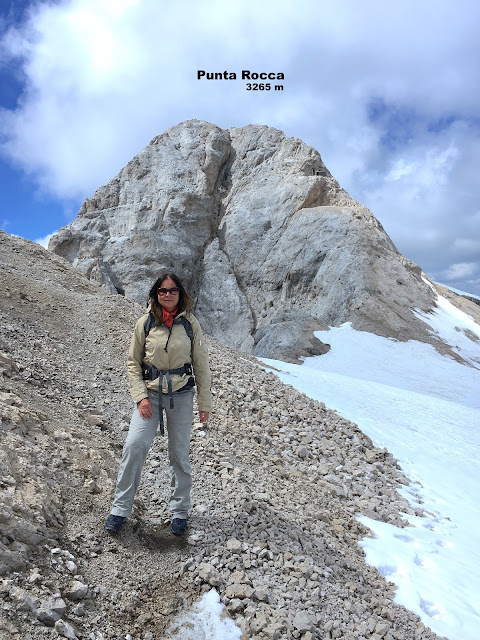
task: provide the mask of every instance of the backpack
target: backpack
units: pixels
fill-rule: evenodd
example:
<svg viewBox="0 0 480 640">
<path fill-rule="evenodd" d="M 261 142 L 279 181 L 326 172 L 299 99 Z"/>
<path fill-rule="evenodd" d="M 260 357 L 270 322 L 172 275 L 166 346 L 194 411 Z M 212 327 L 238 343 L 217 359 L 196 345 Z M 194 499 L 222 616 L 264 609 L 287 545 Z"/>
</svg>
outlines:
<svg viewBox="0 0 480 640">
<path fill-rule="evenodd" d="M 183 376 L 181 377 L 190 376 L 184 388 L 189 389 L 195 385 L 192 366 L 190 363 L 186 363 L 180 368 L 168 370 L 159 370 L 155 367 L 143 363 L 142 368 L 143 380 L 153 380 L 159 376 L 159 416 L 160 432 L 163 436 L 164 431 L 162 401 L 162 382 L 164 374 L 168 384 L 168 393 L 170 401 L 170 408 L 173 409 L 174 405 L 171 382 L 170 381 L 170 374 L 175 374 Z M 189 320 L 184 316 L 180 316 L 173 322 L 183 324 L 185 331 L 190 339 L 192 351 L 193 345 L 193 329 Z M 159 326 L 155 321 L 152 314 L 150 312 L 144 326 L 145 338 L 143 352 L 143 360 L 145 357 L 146 343 L 146 339 L 150 331 L 153 326 Z M 172 324 L 167 342 L 168 343 L 173 326 Z"/>
</svg>

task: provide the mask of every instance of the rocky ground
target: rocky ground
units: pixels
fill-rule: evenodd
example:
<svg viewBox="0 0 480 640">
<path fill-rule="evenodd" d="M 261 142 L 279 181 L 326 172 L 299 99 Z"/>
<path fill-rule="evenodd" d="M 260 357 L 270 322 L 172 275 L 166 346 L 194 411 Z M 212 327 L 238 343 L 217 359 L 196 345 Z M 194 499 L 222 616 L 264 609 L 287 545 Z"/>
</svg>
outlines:
<svg viewBox="0 0 480 640">
<path fill-rule="evenodd" d="M 133 515 L 117 539 L 104 533 L 103 524 L 108 514 L 121 450 L 132 408 L 125 370 L 126 352 L 134 322 L 144 309 L 117 295 L 109 295 L 72 268 L 66 261 L 31 243 L 0 233 L 0 478 L 2 498 L 0 506 L 0 638 L 22 640 L 67 638 L 155 640 L 168 637 L 168 627 L 177 614 L 214 586 L 246 638 L 430 640 L 437 637 L 413 614 L 393 602 L 395 588 L 365 563 L 359 541 L 369 533 L 355 518 L 358 513 L 404 526 L 399 513 L 412 511 L 395 489 L 408 481 L 389 452 L 376 448 L 357 426 L 281 382 L 253 359 L 209 340 L 214 386 L 214 412 L 207 426 L 195 422 L 192 441 L 194 488 L 189 537 L 177 539 L 169 533 L 166 505 L 168 486 L 166 439 L 158 436 L 149 455 Z"/>
</svg>

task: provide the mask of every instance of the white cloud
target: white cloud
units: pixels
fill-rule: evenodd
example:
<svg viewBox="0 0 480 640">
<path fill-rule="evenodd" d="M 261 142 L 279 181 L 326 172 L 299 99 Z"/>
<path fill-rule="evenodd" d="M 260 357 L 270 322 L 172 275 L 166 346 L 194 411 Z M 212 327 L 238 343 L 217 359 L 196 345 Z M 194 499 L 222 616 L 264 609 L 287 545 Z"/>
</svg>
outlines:
<svg viewBox="0 0 480 640">
<path fill-rule="evenodd" d="M 390 180 L 395 181 L 407 176 L 411 175 L 417 171 L 418 167 L 418 163 L 407 164 L 405 159 L 401 158 L 394 162 L 392 168 L 387 174 L 385 178 L 388 182 Z"/>
<path fill-rule="evenodd" d="M 21 62 L 28 82 L 18 110 L 0 113 L 3 150 L 47 191 L 60 198 L 87 196 L 114 176 L 149 140 L 170 126 L 190 118 L 205 119 L 222 127 L 261 123 L 276 127 L 315 146 L 336 178 L 352 195 L 372 209 L 401 251 L 429 271 L 444 272 L 449 265 L 480 261 L 473 247 L 464 254 L 468 241 L 478 237 L 480 226 L 471 225 L 479 202 L 478 167 L 480 163 L 480 84 L 478 80 L 479 41 L 477 31 L 480 6 L 475 0 L 460 0 L 454 11 L 449 0 L 402 0 L 325 3 L 314 0 L 280 0 L 274 5 L 251 0 L 229 3 L 219 0 L 163 2 L 156 0 L 70 0 L 54 4 L 40 3 L 26 26 L 3 39 L 3 53 Z M 247 92 L 242 80 L 196 80 L 197 69 L 212 71 L 280 71 L 285 73 L 284 92 Z"/>
<path fill-rule="evenodd" d="M 51 238 L 57 233 L 58 233 L 58 230 L 54 231 L 55 232 L 50 233 L 43 237 L 35 239 L 34 242 L 38 244 L 39 244 L 45 248 L 48 248 L 48 245 Z"/>
<path fill-rule="evenodd" d="M 445 273 L 444 278 L 448 281 L 453 281 L 462 280 L 474 275 L 478 270 L 478 263 L 458 263 L 450 266 L 450 267 Z"/>
</svg>

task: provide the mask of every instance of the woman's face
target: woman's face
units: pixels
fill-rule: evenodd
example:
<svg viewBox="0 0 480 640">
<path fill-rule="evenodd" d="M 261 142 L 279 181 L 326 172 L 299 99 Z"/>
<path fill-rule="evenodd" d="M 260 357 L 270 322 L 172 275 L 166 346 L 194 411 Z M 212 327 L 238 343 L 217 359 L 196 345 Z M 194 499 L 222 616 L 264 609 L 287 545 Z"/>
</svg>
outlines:
<svg viewBox="0 0 480 640">
<path fill-rule="evenodd" d="M 178 306 L 179 298 L 179 293 L 178 288 L 175 282 L 170 277 L 166 277 L 162 282 L 159 289 L 165 289 L 169 290 L 173 288 L 177 289 L 176 293 L 168 291 L 167 293 L 160 292 L 157 290 L 158 301 L 160 305 L 168 311 L 171 312 Z"/>
</svg>

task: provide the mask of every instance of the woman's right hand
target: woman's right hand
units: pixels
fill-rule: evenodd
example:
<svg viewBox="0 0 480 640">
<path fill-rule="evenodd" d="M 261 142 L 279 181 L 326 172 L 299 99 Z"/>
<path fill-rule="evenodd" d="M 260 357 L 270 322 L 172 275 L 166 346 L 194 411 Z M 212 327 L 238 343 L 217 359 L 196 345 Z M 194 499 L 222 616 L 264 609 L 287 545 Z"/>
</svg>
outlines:
<svg viewBox="0 0 480 640">
<path fill-rule="evenodd" d="M 152 406 L 150 400 L 147 398 L 143 398 L 137 405 L 137 407 L 141 417 L 145 419 L 149 419 L 152 417 L 153 413 Z"/>
</svg>

